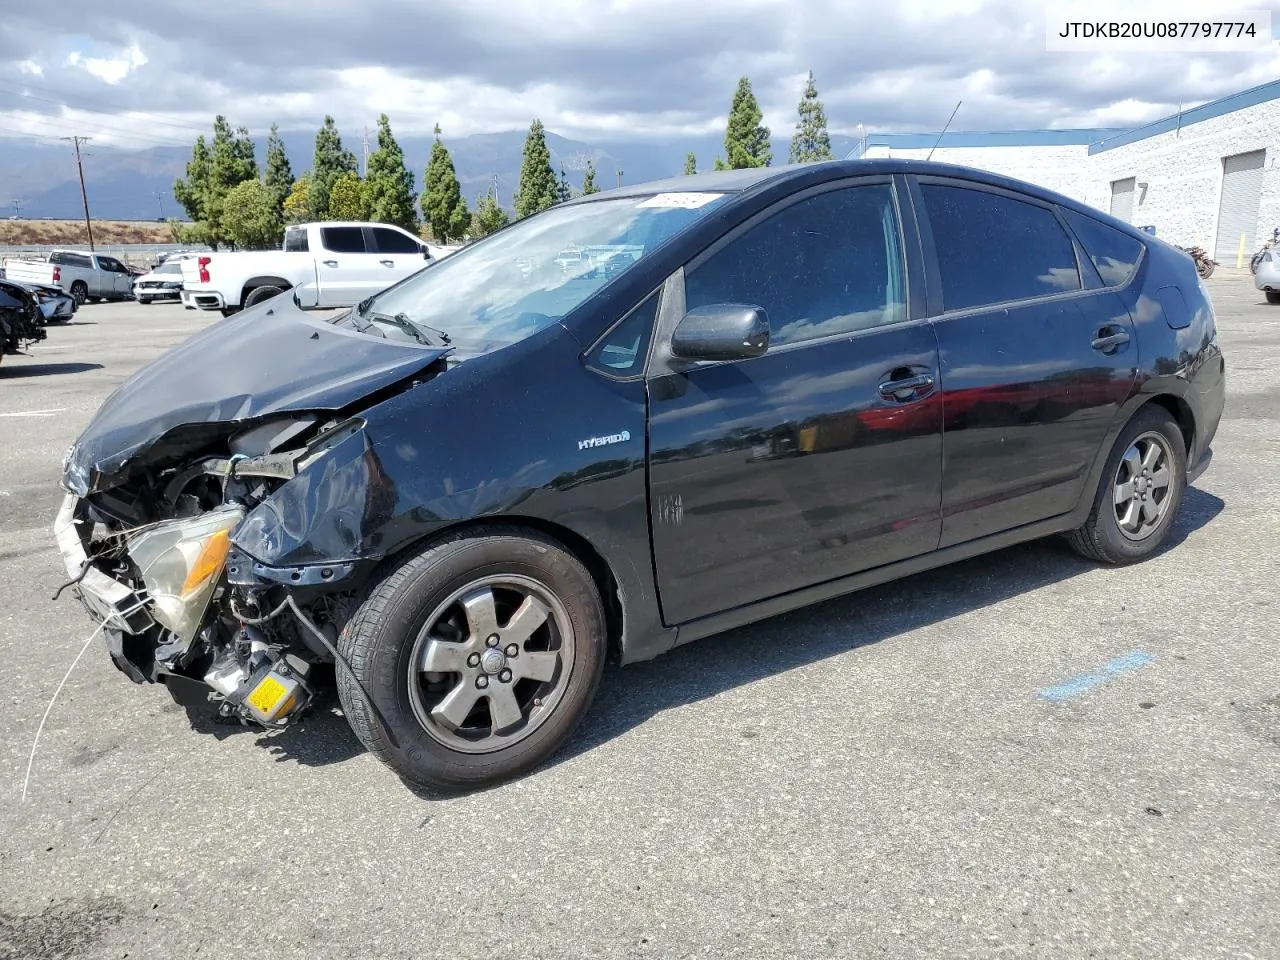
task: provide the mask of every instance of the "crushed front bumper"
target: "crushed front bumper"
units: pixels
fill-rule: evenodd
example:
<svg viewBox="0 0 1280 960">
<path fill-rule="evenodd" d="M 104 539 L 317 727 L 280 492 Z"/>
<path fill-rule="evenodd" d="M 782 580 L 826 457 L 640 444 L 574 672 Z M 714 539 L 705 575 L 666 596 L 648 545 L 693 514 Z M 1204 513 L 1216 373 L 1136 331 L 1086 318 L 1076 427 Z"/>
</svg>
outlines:
<svg viewBox="0 0 1280 960">
<path fill-rule="evenodd" d="M 87 554 L 86 548 L 91 522 L 86 515 L 84 501 L 68 493 L 64 499 L 54 522 L 55 537 L 68 574 L 75 586 L 76 594 L 90 616 L 102 628 L 113 660 L 118 668 L 138 684 L 155 679 L 142 669 L 154 661 L 150 657 L 138 658 L 138 650 L 153 650 L 151 640 L 142 641 L 142 636 L 157 626 L 150 613 L 145 595 L 101 570 Z"/>
</svg>

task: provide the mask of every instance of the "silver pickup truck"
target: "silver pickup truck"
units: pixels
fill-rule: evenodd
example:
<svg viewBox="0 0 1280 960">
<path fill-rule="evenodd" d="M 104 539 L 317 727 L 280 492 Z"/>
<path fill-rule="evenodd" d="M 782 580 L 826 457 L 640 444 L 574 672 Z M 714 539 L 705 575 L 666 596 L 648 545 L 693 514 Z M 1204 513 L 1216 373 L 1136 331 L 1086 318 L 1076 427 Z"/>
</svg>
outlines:
<svg viewBox="0 0 1280 960">
<path fill-rule="evenodd" d="M 72 296 L 78 306 L 91 299 L 131 299 L 133 276 L 122 262 L 113 257 L 91 253 L 55 250 L 44 260 L 9 259 L 4 262 L 5 277 L 18 282 L 57 287 Z"/>
</svg>

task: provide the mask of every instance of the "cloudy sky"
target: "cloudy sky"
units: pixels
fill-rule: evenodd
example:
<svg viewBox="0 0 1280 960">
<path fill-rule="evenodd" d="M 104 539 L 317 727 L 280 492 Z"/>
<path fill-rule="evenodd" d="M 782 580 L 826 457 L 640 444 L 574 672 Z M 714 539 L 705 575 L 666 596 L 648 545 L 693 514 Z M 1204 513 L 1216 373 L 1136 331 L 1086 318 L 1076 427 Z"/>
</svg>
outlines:
<svg viewBox="0 0 1280 960">
<path fill-rule="evenodd" d="M 0 136 L 49 137 L 89 133 L 100 143 L 140 146 L 188 143 L 219 112 L 259 134 L 275 121 L 284 129 L 313 130 L 327 111 L 351 134 L 386 111 L 397 134 L 422 134 L 439 122 L 448 136 L 525 128 L 535 115 L 553 132 L 587 140 L 666 139 L 721 131 L 736 78 L 749 75 L 774 134 L 789 135 L 806 70 L 813 69 L 833 132 L 937 130 L 959 98 L 965 101 L 953 129 L 1130 126 L 1280 77 L 1279 48 L 1223 53 L 1046 53 L 1046 4 L 1016 0 L 619 0 L 232 0 L 195 4 L 156 0 L 56 0 L 51 4 L 21 3 L 0 15 Z M 1236 10 L 1272 9 L 1280 26 L 1280 0 L 1214 0 L 1196 5 L 1219 19 Z M 1167 11 L 1166 2 L 1098 1 L 1093 11 Z"/>
</svg>

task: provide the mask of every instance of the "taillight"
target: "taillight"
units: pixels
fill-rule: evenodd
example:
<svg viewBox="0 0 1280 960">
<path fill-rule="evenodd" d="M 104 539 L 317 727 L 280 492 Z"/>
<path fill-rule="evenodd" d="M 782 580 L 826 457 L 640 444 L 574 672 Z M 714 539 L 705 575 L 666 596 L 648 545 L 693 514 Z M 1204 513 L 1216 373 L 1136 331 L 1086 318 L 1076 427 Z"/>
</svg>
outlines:
<svg viewBox="0 0 1280 960">
<path fill-rule="evenodd" d="M 200 283 L 210 283 L 210 276 L 208 266 L 210 262 L 210 257 L 198 257 L 199 277 Z"/>
<path fill-rule="evenodd" d="M 56 283 L 60 282 L 60 266 L 55 265 L 53 268 L 52 277 L 52 282 Z"/>
</svg>

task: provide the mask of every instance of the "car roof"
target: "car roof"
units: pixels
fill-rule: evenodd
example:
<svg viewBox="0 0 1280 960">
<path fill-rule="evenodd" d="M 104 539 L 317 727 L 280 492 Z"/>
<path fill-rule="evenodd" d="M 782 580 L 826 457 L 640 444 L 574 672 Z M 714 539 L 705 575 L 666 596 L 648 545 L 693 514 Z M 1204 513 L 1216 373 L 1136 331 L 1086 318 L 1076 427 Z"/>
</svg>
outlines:
<svg viewBox="0 0 1280 960">
<path fill-rule="evenodd" d="M 1147 236 L 1132 225 L 1115 219 L 1106 212 L 1038 185 L 973 167 L 925 160 L 883 158 L 878 159 L 836 160 L 692 174 L 623 186 L 576 198 L 569 203 L 591 202 L 606 199 L 644 196 L 659 193 L 705 192 L 744 195 L 794 182 L 796 188 L 844 177 L 890 175 L 944 176 L 968 180 L 1020 193 L 1100 219 L 1133 236 L 1145 240 Z"/>
</svg>

